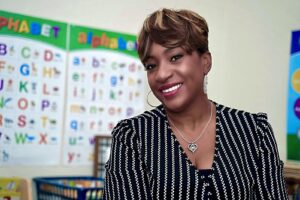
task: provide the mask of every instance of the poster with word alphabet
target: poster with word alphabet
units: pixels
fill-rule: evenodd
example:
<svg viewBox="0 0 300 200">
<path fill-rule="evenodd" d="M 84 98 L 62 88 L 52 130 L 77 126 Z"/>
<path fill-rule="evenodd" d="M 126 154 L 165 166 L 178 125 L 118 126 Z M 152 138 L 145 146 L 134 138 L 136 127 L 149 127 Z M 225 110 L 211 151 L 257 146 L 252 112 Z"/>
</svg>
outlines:
<svg viewBox="0 0 300 200">
<path fill-rule="evenodd" d="M 290 57 L 290 64 L 289 69 L 290 67 L 289 75 L 288 90 L 287 125 L 287 159 L 292 160 L 300 161 L 300 30 L 292 32 L 292 37 Z"/>
<path fill-rule="evenodd" d="M 13 165 L 55 165 L 60 164 L 61 158 L 64 108 L 66 59 L 66 46 L 67 24 L 54 21 L 0 11 L 0 166 Z"/>
<path fill-rule="evenodd" d="M 93 160 L 94 140 L 94 135 L 110 135 L 113 128 L 119 120 L 137 115 L 143 111 L 144 107 L 144 69 L 137 56 L 136 46 L 136 37 L 132 35 L 102 30 L 79 26 L 71 25 L 70 30 L 70 45 L 68 63 L 68 83 L 65 132 L 64 143 L 64 165 L 91 165 Z"/>
</svg>

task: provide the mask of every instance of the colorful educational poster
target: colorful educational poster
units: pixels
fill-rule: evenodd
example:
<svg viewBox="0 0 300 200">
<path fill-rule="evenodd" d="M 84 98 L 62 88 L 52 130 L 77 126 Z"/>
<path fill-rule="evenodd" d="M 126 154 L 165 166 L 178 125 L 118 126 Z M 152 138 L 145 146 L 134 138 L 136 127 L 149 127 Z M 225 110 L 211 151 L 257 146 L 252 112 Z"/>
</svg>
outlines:
<svg viewBox="0 0 300 200">
<path fill-rule="evenodd" d="M 66 59 L 66 46 L 67 24 L 43 19 L 0 11 L 0 166 L 13 165 L 19 164 L 24 165 L 56 165 L 60 163 L 62 142 L 64 107 Z"/>
<path fill-rule="evenodd" d="M 293 31 L 292 34 L 291 50 L 290 57 L 290 69 L 289 73 L 288 94 L 287 122 L 287 159 L 300 161 L 300 30 L 298 31 Z"/>
<path fill-rule="evenodd" d="M 94 148 L 94 135 L 110 135 L 112 129 L 120 119 L 132 117 L 142 112 L 144 108 L 144 70 L 137 56 L 136 36 L 125 34 L 73 25 L 70 28 L 70 45 L 68 63 L 68 84 L 66 113 L 64 147 L 64 165 L 92 165 Z"/>
</svg>

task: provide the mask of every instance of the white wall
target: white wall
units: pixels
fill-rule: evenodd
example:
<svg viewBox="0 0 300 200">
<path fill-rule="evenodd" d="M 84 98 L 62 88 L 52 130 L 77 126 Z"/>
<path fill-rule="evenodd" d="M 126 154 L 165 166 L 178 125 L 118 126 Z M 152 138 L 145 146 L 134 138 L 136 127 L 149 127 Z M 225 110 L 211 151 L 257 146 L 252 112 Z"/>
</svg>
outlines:
<svg viewBox="0 0 300 200">
<path fill-rule="evenodd" d="M 291 30 L 300 30 L 300 0 L 283 1 L 279 0 L 266 0 L 262 1 L 256 0 L 225 0 L 221 1 L 201 0 L 122 0 L 118 1 L 114 0 L 53 0 L 49 1 L 37 0 L 0 0 L 0 9 L 7 11 L 82 25 L 128 33 L 137 34 L 145 17 L 153 11 L 162 7 L 192 9 L 206 18 L 210 27 L 210 47 L 213 57 L 213 68 L 209 76 L 209 85 L 208 89 L 209 97 L 219 103 L 253 112 L 266 112 L 273 127 L 277 141 L 281 158 L 286 161 L 286 122 L 287 86 Z M 8 168 L 0 167 L 0 176 L 19 176 L 28 177 L 58 175 L 92 175 L 92 167 L 39 167 L 35 166 L 23 167 L 14 166 Z M 151 109 L 148 105 L 145 109 Z M 150 91 L 147 86 L 146 91 Z"/>
</svg>

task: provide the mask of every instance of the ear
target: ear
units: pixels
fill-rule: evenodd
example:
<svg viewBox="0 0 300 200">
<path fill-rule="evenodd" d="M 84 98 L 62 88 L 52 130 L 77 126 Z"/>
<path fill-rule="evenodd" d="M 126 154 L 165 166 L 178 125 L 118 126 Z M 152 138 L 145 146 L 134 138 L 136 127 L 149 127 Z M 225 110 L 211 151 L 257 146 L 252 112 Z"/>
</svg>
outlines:
<svg viewBox="0 0 300 200">
<path fill-rule="evenodd" d="M 206 53 L 202 54 L 202 61 L 204 69 L 204 72 L 206 76 L 210 70 L 212 65 L 212 61 L 211 54 L 210 52 L 204 52 Z"/>
</svg>

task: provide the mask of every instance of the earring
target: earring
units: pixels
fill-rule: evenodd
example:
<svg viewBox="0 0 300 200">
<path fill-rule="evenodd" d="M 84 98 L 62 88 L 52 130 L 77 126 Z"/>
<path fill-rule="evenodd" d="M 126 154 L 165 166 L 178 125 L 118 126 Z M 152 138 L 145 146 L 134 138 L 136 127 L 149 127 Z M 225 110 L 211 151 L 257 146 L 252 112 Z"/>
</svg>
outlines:
<svg viewBox="0 0 300 200">
<path fill-rule="evenodd" d="M 206 74 L 204 77 L 203 88 L 204 95 L 205 94 L 207 94 L 207 87 L 208 81 L 207 80 L 208 78 Z"/>
<path fill-rule="evenodd" d="M 149 102 L 149 96 L 152 91 L 150 90 L 147 95 L 146 102 L 147 100 L 147 103 L 149 106 L 155 108 L 153 107 L 158 107 L 153 105 Z"/>
</svg>

